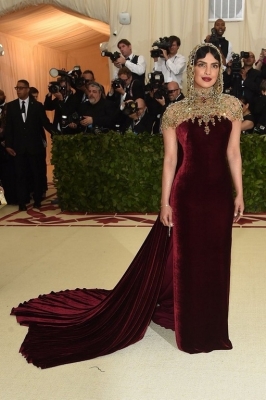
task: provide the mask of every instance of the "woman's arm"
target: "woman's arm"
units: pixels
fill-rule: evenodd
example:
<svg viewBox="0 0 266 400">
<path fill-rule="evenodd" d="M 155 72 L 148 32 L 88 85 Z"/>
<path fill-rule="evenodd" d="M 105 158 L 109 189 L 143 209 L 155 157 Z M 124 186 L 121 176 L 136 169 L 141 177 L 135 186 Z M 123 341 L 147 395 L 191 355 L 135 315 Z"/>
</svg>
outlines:
<svg viewBox="0 0 266 400">
<path fill-rule="evenodd" d="M 162 179 L 162 187 L 161 206 L 160 219 L 162 223 L 166 226 L 172 226 L 172 210 L 169 203 L 170 195 L 173 181 L 175 174 L 177 162 L 177 150 L 178 150 L 176 134 L 176 128 L 170 127 L 163 130 L 164 146 L 164 157 Z"/>
<path fill-rule="evenodd" d="M 230 169 L 236 193 L 235 201 L 234 216 L 234 222 L 237 222 L 243 214 L 244 208 L 243 194 L 242 177 L 242 162 L 240 150 L 241 121 L 236 120 L 232 122 L 232 128 L 228 145 L 227 150 L 227 156 Z"/>
<path fill-rule="evenodd" d="M 251 120 L 244 120 L 243 122 L 242 120 L 241 127 L 241 131 L 243 131 L 251 129 L 254 127 L 254 122 Z"/>
</svg>

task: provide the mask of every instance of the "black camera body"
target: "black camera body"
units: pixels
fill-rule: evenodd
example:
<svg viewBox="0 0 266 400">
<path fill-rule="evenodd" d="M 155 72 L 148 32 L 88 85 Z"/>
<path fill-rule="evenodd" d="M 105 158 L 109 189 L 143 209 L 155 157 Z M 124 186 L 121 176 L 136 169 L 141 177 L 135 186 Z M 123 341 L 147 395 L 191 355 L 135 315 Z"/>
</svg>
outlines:
<svg viewBox="0 0 266 400">
<path fill-rule="evenodd" d="M 164 76 L 162 72 L 160 71 L 154 71 L 148 74 L 149 81 L 149 85 L 150 84 L 152 88 L 157 88 L 161 86 L 164 82 Z"/>
<path fill-rule="evenodd" d="M 74 124 L 79 125 L 81 120 L 84 119 L 83 116 L 80 115 L 76 112 L 73 113 L 68 117 L 69 123 L 76 123 Z"/>
<path fill-rule="evenodd" d="M 124 114 L 128 116 L 133 114 L 137 112 L 139 108 L 138 109 L 138 105 L 136 101 L 131 100 L 127 102 L 126 102 L 122 111 L 123 111 Z"/>
<path fill-rule="evenodd" d="M 164 38 L 159 38 L 159 40 L 155 41 L 152 45 L 152 47 L 157 47 L 157 49 L 152 49 L 150 52 L 151 57 L 154 58 L 163 57 L 163 53 L 162 50 L 166 50 L 168 54 L 171 43 L 168 37 L 162 37 Z"/>
<path fill-rule="evenodd" d="M 215 28 L 212 28 L 211 31 L 210 40 L 208 41 L 217 47 L 219 47 L 219 36 L 218 36 Z"/>
<path fill-rule="evenodd" d="M 249 52 L 241 51 L 240 54 L 232 53 L 232 73 L 240 73 L 241 67 L 242 69 L 241 59 L 243 58 L 247 59 L 249 56 Z"/>
<path fill-rule="evenodd" d="M 115 79 L 112 83 L 112 87 L 114 90 L 120 88 L 120 87 L 124 88 L 125 87 L 125 83 L 124 82 L 121 78 L 119 78 Z"/>
<path fill-rule="evenodd" d="M 52 94 L 59 93 L 60 89 L 60 85 L 59 85 L 58 81 L 51 81 L 53 82 L 49 82 L 48 87 L 48 91 Z"/>
<path fill-rule="evenodd" d="M 119 52 L 115 51 L 114 53 L 107 51 L 102 51 L 101 54 L 101 56 L 105 57 L 109 57 L 110 58 L 112 62 L 114 62 L 122 55 Z"/>
<path fill-rule="evenodd" d="M 154 96 L 155 99 L 160 99 L 165 98 L 165 100 L 168 96 L 168 89 L 163 85 L 161 86 L 155 91 L 153 96 Z"/>
<path fill-rule="evenodd" d="M 261 134 L 266 134 L 266 126 L 262 124 L 258 123 L 254 128 L 254 132 Z"/>
</svg>

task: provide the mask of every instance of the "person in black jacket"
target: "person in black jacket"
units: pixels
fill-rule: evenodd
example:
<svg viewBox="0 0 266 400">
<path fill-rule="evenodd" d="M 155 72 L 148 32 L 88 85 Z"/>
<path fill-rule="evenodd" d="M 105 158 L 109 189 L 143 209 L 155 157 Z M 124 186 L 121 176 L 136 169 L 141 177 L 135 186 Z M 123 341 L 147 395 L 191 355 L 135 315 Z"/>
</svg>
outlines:
<svg viewBox="0 0 266 400">
<path fill-rule="evenodd" d="M 42 175 L 43 149 L 44 145 L 43 138 L 43 128 L 52 133 L 56 133 L 54 127 L 50 122 L 45 112 L 44 106 L 39 102 L 29 96 L 30 86 L 27 80 L 22 79 L 17 82 L 16 89 L 18 98 L 8 103 L 6 110 L 5 141 L 6 151 L 14 157 L 16 178 L 17 194 L 20 211 L 26 211 L 27 193 L 27 184 L 28 166 L 33 176 L 34 186 L 34 191 L 33 195 L 34 201 L 34 207 L 38 208 L 41 206 L 42 192 Z"/>
<path fill-rule="evenodd" d="M 77 131 L 87 133 L 94 132 L 97 130 L 107 130 L 114 129 L 117 115 L 119 110 L 117 110 L 114 103 L 105 99 L 103 96 L 103 90 L 102 85 L 96 82 L 90 82 L 86 85 L 87 91 L 87 101 L 81 103 L 78 110 L 78 114 L 80 119 L 79 126 L 76 124 L 72 124 L 74 129 L 79 130 Z"/>
<path fill-rule="evenodd" d="M 253 110 L 254 115 L 256 128 L 255 127 L 255 132 L 262 134 L 266 134 L 266 80 L 261 81 L 260 89 L 261 93 L 260 97 L 257 98 L 254 104 L 254 112 Z"/>
<path fill-rule="evenodd" d="M 132 110 L 135 112 L 127 112 L 127 115 L 123 125 L 121 128 L 121 132 L 123 133 L 128 130 L 136 134 L 147 132 L 145 133 L 158 133 L 153 130 L 155 122 L 155 117 L 149 112 L 144 99 L 140 98 L 135 101 L 129 100 L 124 104 L 129 107 L 124 107 L 124 111 L 132 106 Z"/>
<path fill-rule="evenodd" d="M 239 72 L 234 73 L 233 61 L 229 61 L 226 69 L 223 74 L 224 80 L 224 90 L 231 89 L 230 95 L 231 94 L 239 98 L 245 97 L 249 104 L 252 111 L 253 104 L 255 100 L 259 95 L 260 93 L 261 73 L 253 67 L 255 61 L 255 57 L 253 52 L 249 51 L 249 58 L 243 58 L 242 61 L 243 65 Z"/>
<path fill-rule="evenodd" d="M 71 134 L 75 133 L 74 130 L 69 127 L 69 123 L 73 114 L 77 111 L 80 101 L 79 97 L 74 95 L 73 91 L 71 89 L 70 81 L 68 77 L 61 77 L 58 81 L 59 91 L 55 93 L 52 93 L 49 91 L 45 98 L 44 105 L 45 110 L 50 111 L 55 111 L 54 115 L 53 124 L 54 128 L 59 131 L 63 134 Z"/>
</svg>

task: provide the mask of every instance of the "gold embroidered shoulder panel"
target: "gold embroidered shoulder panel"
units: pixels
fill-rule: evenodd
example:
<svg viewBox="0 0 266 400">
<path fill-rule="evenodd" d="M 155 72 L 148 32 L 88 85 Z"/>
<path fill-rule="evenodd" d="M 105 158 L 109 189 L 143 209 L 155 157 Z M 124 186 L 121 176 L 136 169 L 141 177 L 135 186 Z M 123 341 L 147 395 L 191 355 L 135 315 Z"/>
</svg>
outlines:
<svg viewBox="0 0 266 400">
<path fill-rule="evenodd" d="M 225 94 L 221 94 L 221 95 L 209 98 L 202 97 L 198 97 L 193 100 L 186 98 L 169 106 L 163 115 L 162 122 L 162 129 L 165 129 L 169 127 L 176 127 L 183 122 L 191 119 L 194 123 L 196 117 L 200 126 L 203 122 L 205 125 L 205 132 L 209 133 L 208 123 L 210 122 L 215 126 L 215 116 L 220 121 L 222 117 L 232 121 L 237 120 L 243 121 L 243 116 L 241 104 L 237 98 L 233 96 Z"/>
</svg>

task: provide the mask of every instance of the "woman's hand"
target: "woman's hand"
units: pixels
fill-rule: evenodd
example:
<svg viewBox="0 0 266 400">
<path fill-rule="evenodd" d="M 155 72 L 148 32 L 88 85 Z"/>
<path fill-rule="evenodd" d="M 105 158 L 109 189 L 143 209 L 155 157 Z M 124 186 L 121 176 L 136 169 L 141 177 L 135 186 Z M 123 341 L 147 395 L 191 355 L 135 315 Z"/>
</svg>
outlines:
<svg viewBox="0 0 266 400">
<path fill-rule="evenodd" d="M 237 196 L 236 197 L 234 203 L 234 217 L 233 222 L 238 222 L 238 220 L 242 217 L 243 217 L 244 208 L 244 204 L 243 197 L 239 195 Z"/>
<path fill-rule="evenodd" d="M 172 217 L 172 209 L 170 205 L 162 205 L 161 207 L 160 216 L 160 220 L 163 224 L 165 226 L 171 227 L 173 226 Z"/>
</svg>

